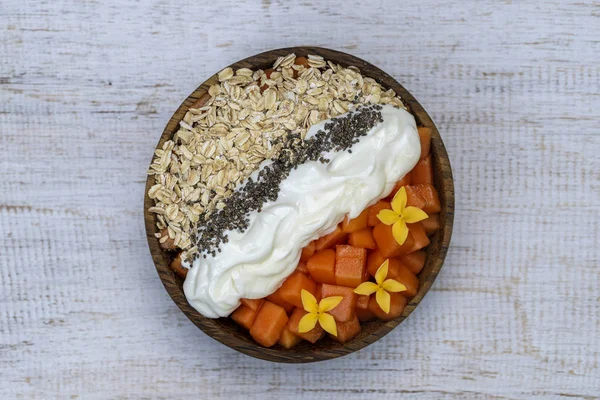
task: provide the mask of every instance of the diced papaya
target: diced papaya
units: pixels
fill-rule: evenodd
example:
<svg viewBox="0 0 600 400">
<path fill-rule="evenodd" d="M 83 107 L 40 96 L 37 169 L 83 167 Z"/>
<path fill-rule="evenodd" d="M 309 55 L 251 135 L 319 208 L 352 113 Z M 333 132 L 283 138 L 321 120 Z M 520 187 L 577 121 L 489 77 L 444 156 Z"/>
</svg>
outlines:
<svg viewBox="0 0 600 400">
<path fill-rule="evenodd" d="M 240 300 L 242 304 L 243 305 L 255 311 L 259 311 L 258 310 L 262 305 L 264 303 L 264 299 L 246 299 L 244 298 Z"/>
<path fill-rule="evenodd" d="M 421 271 L 424 266 L 426 258 L 426 253 L 423 251 L 417 251 L 412 253 L 401 256 L 400 259 L 401 263 L 409 269 L 416 275 Z"/>
<path fill-rule="evenodd" d="M 295 271 L 297 271 L 305 274 L 309 274 L 309 271 L 307 267 L 307 263 L 303 261 L 299 261 L 299 262 Z"/>
<path fill-rule="evenodd" d="M 364 295 L 358 295 L 356 305 L 355 311 L 356 315 L 361 322 L 372 320 L 376 316 L 369 310 L 369 300 L 370 296 Z"/>
<path fill-rule="evenodd" d="M 363 248 L 370 249 L 374 249 L 377 247 L 375 241 L 373 237 L 372 230 L 371 228 L 366 228 L 361 230 L 350 233 L 348 239 L 348 243 L 353 246 Z"/>
<path fill-rule="evenodd" d="M 377 217 L 377 215 L 381 210 L 386 209 L 391 209 L 391 205 L 389 202 L 385 201 L 381 200 L 383 201 L 379 201 L 373 205 L 368 208 L 368 226 L 374 226 L 379 225 L 380 221 Z"/>
<path fill-rule="evenodd" d="M 364 209 L 356 218 L 349 220 L 347 215 L 342 224 L 342 228 L 343 232 L 350 233 L 358 231 L 367 227 L 368 213 L 368 209 Z"/>
<path fill-rule="evenodd" d="M 280 289 L 281 293 L 281 298 L 286 302 L 298 307 L 302 307 L 301 292 L 303 288 L 314 295 L 316 291 L 316 283 L 308 276 L 300 272 L 293 272 L 283 283 Z"/>
<path fill-rule="evenodd" d="M 314 253 L 316 249 L 315 246 L 315 241 L 311 241 L 307 246 L 302 249 L 302 251 L 300 260 L 303 261 L 307 261 Z"/>
<path fill-rule="evenodd" d="M 434 213 L 436 214 L 430 214 L 428 218 L 422 221 L 421 221 L 426 232 L 428 236 L 431 236 L 440 229 L 441 225 L 440 220 L 439 213 Z"/>
<path fill-rule="evenodd" d="M 244 305 L 240 305 L 231 315 L 231 318 L 239 325 L 248 330 L 251 329 L 257 315 L 257 311 L 250 308 Z"/>
<path fill-rule="evenodd" d="M 280 345 L 287 349 L 289 349 L 295 346 L 302 341 L 302 338 L 296 335 L 289 330 L 286 324 L 286 326 L 282 332 L 278 342 Z"/>
<path fill-rule="evenodd" d="M 345 343 L 351 340 L 359 334 L 361 330 L 360 322 L 356 315 L 351 320 L 344 322 L 336 322 L 337 330 L 337 336 L 329 334 L 331 338 L 341 343 Z"/>
<path fill-rule="evenodd" d="M 414 244 L 409 253 L 420 250 L 430 244 L 429 238 L 421 221 L 413 224 L 407 224 L 410 232 L 414 240 Z"/>
<path fill-rule="evenodd" d="M 441 206 L 438 193 L 434 186 L 430 184 L 416 184 L 407 186 L 407 205 L 411 206 L 415 206 L 421 209 L 428 214 L 440 213 L 441 209 Z M 409 192 L 409 187 L 410 189 L 410 195 Z"/>
<path fill-rule="evenodd" d="M 370 277 L 370 275 L 366 267 L 366 265 L 363 271 L 363 275 L 361 281 L 361 283 L 368 281 L 369 281 Z"/>
<path fill-rule="evenodd" d="M 378 248 L 382 256 L 386 258 L 395 257 L 408 253 L 414 245 L 414 240 L 409 232 L 406 240 L 403 245 L 399 245 L 392 234 L 392 226 L 390 226 L 380 223 L 373 230 L 373 235 Z"/>
<path fill-rule="evenodd" d="M 366 267 L 366 257 L 367 253 L 365 249 L 344 245 L 338 245 L 336 248 L 336 257 L 335 270 L 336 284 L 339 285 L 354 288 L 363 283 L 364 271 Z"/>
<path fill-rule="evenodd" d="M 415 166 L 411 172 L 411 176 L 412 184 L 433 184 L 433 171 L 431 154 L 425 158 L 420 160 Z"/>
<path fill-rule="evenodd" d="M 407 303 L 407 299 L 399 293 L 394 293 L 390 293 L 390 309 L 388 314 L 384 312 L 376 301 L 376 296 L 370 296 L 369 303 L 369 310 L 378 318 L 382 320 L 387 321 L 391 320 L 401 315 Z"/>
<path fill-rule="evenodd" d="M 294 309 L 294 305 L 287 302 L 283 300 L 282 296 L 281 287 L 279 289 L 272 294 L 268 296 L 267 297 L 266 299 L 271 302 L 283 308 L 288 314 Z"/>
<path fill-rule="evenodd" d="M 315 297 L 318 303 L 322 298 L 322 294 L 321 296 L 322 288 L 323 284 L 321 283 L 317 283 L 316 294 L 315 292 Z"/>
<path fill-rule="evenodd" d="M 258 312 L 250 330 L 250 334 L 256 342 L 263 346 L 268 347 L 273 346 L 279 340 L 280 336 L 288 321 L 288 317 L 285 310 L 281 307 L 266 300 Z"/>
<path fill-rule="evenodd" d="M 314 343 L 322 337 L 324 333 L 324 331 L 318 322 L 313 329 L 307 332 L 299 333 L 299 323 L 303 316 L 307 314 L 305 310 L 301 308 L 295 308 L 290 318 L 288 323 L 287 328 L 290 332 L 312 343 Z"/>
<path fill-rule="evenodd" d="M 407 288 L 405 291 L 399 292 L 404 296 L 410 299 L 416 295 L 419 288 L 419 280 L 413 272 L 405 266 L 401 265 L 399 269 L 398 268 L 398 273 L 393 279 L 403 284 Z"/>
<path fill-rule="evenodd" d="M 396 183 L 392 191 L 385 200 L 392 202 L 391 201 L 395 195 L 402 186 L 410 185 L 411 183 L 411 174 L 409 171 L 402 179 Z"/>
<path fill-rule="evenodd" d="M 356 299 L 357 295 L 354 293 L 353 288 L 335 285 L 323 284 L 321 290 L 321 297 L 324 298 L 335 296 L 342 296 L 343 298 L 341 302 L 333 309 L 329 312 L 337 321 L 344 322 L 351 320 L 355 315 Z"/>
<path fill-rule="evenodd" d="M 335 266 L 336 252 L 332 249 L 324 249 L 326 250 L 317 251 L 307 262 L 307 266 L 310 276 L 317 282 L 324 283 L 335 284 Z"/>
<path fill-rule="evenodd" d="M 334 231 L 316 240 L 315 246 L 317 251 L 329 248 L 331 248 L 337 244 L 343 243 L 347 236 L 347 233 L 343 232 L 341 227 L 338 225 Z"/>
<path fill-rule="evenodd" d="M 364 258 L 366 261 L 366 251 L 365 249 L 349 245 L 336 245 L 336 258 Z"/>
<path fill-rule="evenodd" d="M 416 189 L 411 185 L 409 185 L 404 188 L 406 188 L 407 200 L 407 206 L 413 206 L 422 209 L 426 206 L 426 204 L 425 200 Z"/>
<path fill-rule="evenodd" d="M 428 156 L 430 152 L 431 133 L 431 129 L 426 127 L 418 127 L 418 132 L 420 140 L 421 148 L 421 154 L 420 158 L 422 159 Z"/>
<path fill-rule="evenodd" d="M 387 278 L 393 278 L 398 275 L 398 271 L 401 265 L 401 263 L 398 258 L 393 257 L 389 258 L 383 257 L 379 251 L 375 250 L 368 255 L 367 262 L 367 269 L 370 275 L 374 277 L 376 273 L 380 266 L 384 263 L 387 258 L 388 261 L 388 273 Z"/>
</svg>

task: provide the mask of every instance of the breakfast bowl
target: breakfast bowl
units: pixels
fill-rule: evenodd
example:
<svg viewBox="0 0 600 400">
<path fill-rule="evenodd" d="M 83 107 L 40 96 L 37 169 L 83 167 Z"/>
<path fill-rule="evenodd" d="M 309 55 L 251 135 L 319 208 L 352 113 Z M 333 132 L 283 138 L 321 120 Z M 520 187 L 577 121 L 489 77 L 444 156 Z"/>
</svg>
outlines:
<svg viewBox="0 0 600 400">
<path fill-rule="evenodd" d="M 181 126 L 188 126 L 186 114 L 190 108 L 200 109 L 206 101 L 212 86 L 223 80 L 223 71 L 235 71 L 239 69 L 258 70 L 267 70 L 277 61 L 293 53 L 299 57 L 316 56 L 344 67 L 356 67 L 364 77 L 371 78 L 385 89 L 391 89 L 401 98 L 404 105 L 414 118 L 418 127 L 426 129 L 430 137 L 430 162 L 432 166 L 432 185 L 439 195 L 439 211 L 436 215 L 436 231 L 430 237 L 430 243 L 423 249 L 426 253 L 424 265 L 420 267 L 417 276 L 419 285 L 399 316 L 389 321 L 373 320 L 361 323 L 359 334 L 342 344 L 328 336 L 313 343 L 304 341 L 288 349 L 277 344 L 270 347 L 264 347 L 255 342 L 249 333 L 230 318 L 208 318 L 199 313 L 187 300 L 184 290 L 184 279 L 174 271 L 172 264 L 178 253 L 166 249 L 165 242 L 166 237 L 161 238 L 161 233 L 157 223 L 159 216 L 153 208 L 156 202 L 149 194 L 155 185 L 155 178 L 149 174 L 146 184 L 144 203 L 144 213 L 146 232 L 150 250 L 156 269 L 165 288 L 175 303 L 190 320 L 207 335 L 233 349 L 250 356 L 274 362 L 301 363 L 333 359 L 359 350 L 380 339 L 396 327 L 413 312 L 431 287 L 443 264 L 450 242 L 454 212 L 454 191 L 452 174 L 448 156 L 438 130 L 425 110 L 407 90 L 389 75 L 373 65 L 357 57 L 337 51 L 318 47 L 293 47 L 269 51 L 252 56 L 237 62 L 205 81 L 180 105 L 167 124 L 157 145 L 157 157 L 162 154 L 165 143 L 172 139 Z"/>
</svg>

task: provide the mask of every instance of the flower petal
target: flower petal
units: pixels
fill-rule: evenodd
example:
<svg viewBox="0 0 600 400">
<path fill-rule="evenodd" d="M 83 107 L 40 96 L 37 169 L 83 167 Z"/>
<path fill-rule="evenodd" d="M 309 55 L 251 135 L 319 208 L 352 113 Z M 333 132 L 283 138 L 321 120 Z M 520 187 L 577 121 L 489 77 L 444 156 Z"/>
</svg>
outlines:
<svg viewBox="0 0 600 400">
<path fill-rule="evenodd" d="M 427 218 L 428 218 L 428 216 L 425 212 L 418 208 L 417 207 L 409 206 L 404 209 L 403 214 L 404 219 L 406 223 L 415 223 L 423 220 Z"/>
<path fill-rule="evenodd" d="M 378 287 L 383 283 L 388 274 L 389 263 L 389 259 L 386 259 L 380 266 L 376 272 L 375 277 L 376 282 Z"/>
<path fill-rule="evenodd" d="M 387 209 L 383 209 L 377 214 L 377 218 L 384 224 L 387 225 L 391 225 L 393 224 L 400 219 L 400 218 L 399 214 L 391 210 Z"/>
<path fill-rule="evenodd" d="M 323 313 L 329 311 L 333 309 L 343 300 L 343 296 L 332 296 L 323 299 L 320 301 L 318 309 L 320 313 Z"/>
<path fill-rule="evenodd" d="M 335 336 L 337 336 L 337 327 L 334 319 L 333 316 L 327 313 L 323 313 L 319 315 L 319 323 L 324 330 L 329 333 Z"/>
<path fill-rule="evenodd" d="M 299 322 L 298 329 L 299 332 L 302 333 L 311 331 L 316 325 L 317 321 L 319 318 L 318 314 L 314 313 L 307 313 L 307 314 L 303 316 Z"/>
<path fill-rule="evenodd" d="M 388 292 L 382 289 L 379 289 L 376 293 L 376 299 L 377 303 L 383 311 L 387 314 L 389 313 L 391 300 L 390 296 Z"/>
<path fill-rule="evenodd" d="M 400 220 L 394 224 L 392 228 L 392 233 L 394 237 L 398 244 L 403 245 L 406 240 L 408 236 L 409 231 L 407 226 L 405 222 L 402 220 Z"/>
<path fill-rule="evenodd" d="M 301 298 L 303 307 L 307 312 L 312 313 L 317 313 L 318 311 L 318 306 L 316 298 L 308 291 L 302 288 L 301 293 Z"/>
<path fill-rule="evenodd" d="M 399 292 L 407 290 L 406 286 L 403 284 L 393 279 L 387 279 L 381 286 L 385 291 L 390 292 Z"/>
<path fill-rule="evenodd" d="M 370 295 L 376 292 L 379 287 L 378 285 L 372 282 L 364 282 L 354 289 L 354 293 L 361 295 Z"/>
<path fill-rule="evenodd" d="M 394 197 L 391 203 L 392 208 L 396 213 L 401 214 L 406 206 L 407 200 L 407 196 L 406 189 L 403 185 L 398 191 Z"/>
</svg>

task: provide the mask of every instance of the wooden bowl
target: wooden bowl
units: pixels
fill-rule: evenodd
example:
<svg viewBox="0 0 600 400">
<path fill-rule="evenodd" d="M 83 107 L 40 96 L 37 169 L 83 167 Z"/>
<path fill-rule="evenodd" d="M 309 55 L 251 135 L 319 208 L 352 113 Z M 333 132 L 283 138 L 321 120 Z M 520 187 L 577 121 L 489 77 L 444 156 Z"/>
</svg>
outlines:
<svg viewBox="0 0 600 400">
<path fill-rule="evenodd" d="M 214 339 L 238 351 L 251 356 L 269 361 L 291 363 L 301 363 L 332 359 L 354 352 L 382 338 L 409 316 L 421 301 L 430 288 L 441 268 L 450 242 L 454 213 L 454 192 L 453 181 L 449 159 L 439 133 L 428 114 L 412 95 L 392 77 L 373 65 L 357 57 L 337 51 L 318 47 L 292 47 L 268 51 L 237 62 L 231 65 L 234 70 L 243 67 L 254 69 L 268 69 L 278 57 L 293 53 L 300 57 L 310 54 L 319 55 L 340 65 L 358 67 L 363 75 L 374 78 L 384 87 L 393 89 L 403 100 L 415 117 L 418 126 L 430 127 L 432 131 L 431 146 L 435 175 L 435 186 L 439 192 L 442 208 L 441 215 L 441 229 L 436 233 L 427 249 L 428 254 L 425 266 L 419 275 L 421 285 L 417 294 L 409 303 L 401 316 L 389 322 L 373 321 L 362 324 L 362 331 L 356 338 L 345 344 L 340 344 L 327 337 L 314 344 L 303 342 L 289 350 L 277 345 L 271 348 L 265 348 L 255 343 L 248 333 L 227 318 L 213 319 L 205 318 L 188 304 L 182 288 L 183 281 L 168 267 L 175 253 L 162 250 L 157 239 L 154 235 L 157 231 L 155 215 L 147 211 L 154 204 L 148 196 L 148 191 L 153 184 L 153 177 L 149 176 L 146 183 L 146 192 L 144 200 L 144 213 L 146 232 L 151 254 L 160 278 L 172 299 L 190 320 L 204 332 Z M 179 123 L 191 105 L 207 92 L 211 84 L 218 83 L 216 73 L 202 84 L 180 105 L 167 124 L 156 147 L 161 148 L 164 142 L 172 137 L 178 128 Z"/>
</svg>

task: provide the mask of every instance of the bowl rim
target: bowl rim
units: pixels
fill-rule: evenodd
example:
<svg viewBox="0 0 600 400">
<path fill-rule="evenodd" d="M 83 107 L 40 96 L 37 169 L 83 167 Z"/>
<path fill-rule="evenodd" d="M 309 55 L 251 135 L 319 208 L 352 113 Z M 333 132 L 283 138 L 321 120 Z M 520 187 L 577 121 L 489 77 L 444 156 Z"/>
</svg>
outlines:
<svg viewBox="0 0 600 400">
<path fill-rule="evenodd" d="M 427 264 L 433 255 L 431 268 L 426 280 L 422 280 L 417 295 L 409 302 L 401 316 L 391 321 L 383 322 L 372 332 L 360 340 L 354 339 L 342 345 L 310 349 L 302 353 L 277 347 L 265 348 L 230 329 L 225 329 L 219 322 L 223 319 L 211 319 L 204 317 L 189 305 L 181 287 L 180 280 L 168 265 L 174 253 L 162 249 L 154 235 L 156 232 L 155 215 L 148 212 L 148 208 L 154 205 L 147 192 L 154 183 L 153 175 L 147 175 L 144 196 L 144 215 L 146 235 L 151 255 L 160 279 L 171 298 L 184 314 L 199 328 L 210 337 L 235 350 L 250 356 L 268 361 L 288 363 L 305 363 L 333 359 L 353 352 L 363 348 L 383 337 L 408 317 L 418 305 L 431 287 L 443 264 L 450 242 L 454 216 L 454 186 L 449 158 L 437 128 L 428 114 L 414 96 L 392 77 L 377 67 L 355 56 L 335 50 L 311 46 L 296 46 L 265 51 L 243 59 L 228 66 L 234 69 L 246 67 L 251 69 L 264 68 L 274 62 L 278 57 L 293 53 L 300 55 L 314 54 L 347 66 L 354 65 L 362 71 L 369 70 L 364 75 L 374 79 L 387 89 L 392 88 L 401 98 L 417 121 L 417 125 L 431 128 L 431 147 L 436 159 L 436 186 L 443 184 L 442 190 L 438 189 L 442 203 L 442 210 L 440 214 L 444 222 L 441 230 L 436 233 L 439 246 L 435 255 L 428 254 Z M 171 139 L 184 115 L 191 105 L 208 92 L 210 85 L 217 82 L 217 74 L 215 73 L 194 90 L 175 111 L 166 125 L 155 149 L 160 148 L 166 140 Z"/>
</svg>

